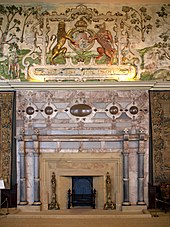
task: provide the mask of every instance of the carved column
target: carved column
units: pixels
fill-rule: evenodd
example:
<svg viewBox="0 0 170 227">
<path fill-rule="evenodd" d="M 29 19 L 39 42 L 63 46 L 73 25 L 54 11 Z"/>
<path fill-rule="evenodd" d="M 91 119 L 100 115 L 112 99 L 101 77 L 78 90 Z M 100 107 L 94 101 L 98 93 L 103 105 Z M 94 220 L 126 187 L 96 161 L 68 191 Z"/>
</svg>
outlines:
<svg viewBox="0 0 170 227">
<path fill-rule="evenodd" d="M 138 199 L 137 204 L 140 205 L 145 205 L 146 203 L 144 201 L 144 159 L 145 151 L 144 153 L 145 147 L 145 137 L 143 132 L 141 131 L 140 130 L 139 141 L 139 149 L 137 154 L 138 156 L 138 180 L 137 178 L 138 184 Z"/>
<path fill-rule="evenodd" d="M 127 206 L 131 205 L 131 203 L 129 201 L 129 153 L 128 151 L 129 143 L 128 139 L 129 140 L 128 130 L 126 128 L 124 131 L 123 151 L 122 155 L 123 153 L 123 201 L 122 205 Z"/>
<path fill-rule="evenodd" d="M 35 130 L 34 133 L 33 137 L 32 135 L 34 147 L 34 154 L 33 152 L 34 156 L 34 200 L 33 205 L 37 205 L 37 206 L 41 205 L 40 198 L 40 173 L 39 156 L 40 152 L 39 151 L 39 139 L 38 134 L 39 136 L 39 130 Z"/>
<path fill-rule="evenodd" d="M 28 204 L 27 200 L 26 187 L 26 161 L 25 163 L 26 155 L 25 147 L 24 134 L 24 129 L 20 131 L 22 132 L 21 133 L 18 138 L 19 147 L 20 161 L 20 198 L 19 205 L 24 205 Z"/>
</svg>

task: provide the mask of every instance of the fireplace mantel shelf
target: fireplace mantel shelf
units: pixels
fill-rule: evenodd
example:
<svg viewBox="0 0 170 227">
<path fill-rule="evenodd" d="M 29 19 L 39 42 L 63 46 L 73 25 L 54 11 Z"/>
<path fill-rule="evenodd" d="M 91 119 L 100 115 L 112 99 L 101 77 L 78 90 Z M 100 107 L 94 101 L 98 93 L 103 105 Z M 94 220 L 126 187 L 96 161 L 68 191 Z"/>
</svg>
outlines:
<svg viewBox="0 0 170 227">
<path fill-rule="evenodd" d="M 102 82 L 86 82 L 82 83 L 76 82 L 67 82 L 63 83 L 63 82 L 59 83 L 49 82 L 23 82 L 1 81 L 0 84 L 0 90 L 9 90 L 13 91 L 20 90 L 36 90 L 34 89 L 43 90 L 50 89 L 55 90 L 72 89 L 70 90 L 78 89 L 82 90 L 89 89 L 93 89 L 97 90 L 101 89 L 128 90 L 170 90 L 170 82 L 168 81 L 136 81 L 116 82 L 106 82 L 108 81 Z"/>
<path fill-rule="evenodd" d="M 92 134 L 86 135 L 56 135 L 58 134 L 52 135 L 22 135 L 22 140 L 24 140 L 26 142 L 36 140 L 45 142 L 54 141 L 62 141 L 60 142 L 69 141 L 108 141 L 116 141 L 116 142 L 125 140 L 130 141 L 147 140 L 147 136 L 148 137 L 145 133 L 129 134 L 125 133 L 124 135 L 123 133 L 120 135 L 102 135 L 104 134 L 98 135 L 90 135 Z M 16 139 L 21 140 L 20 135 L 17 139 L 17 136 Z"/>
</svg>

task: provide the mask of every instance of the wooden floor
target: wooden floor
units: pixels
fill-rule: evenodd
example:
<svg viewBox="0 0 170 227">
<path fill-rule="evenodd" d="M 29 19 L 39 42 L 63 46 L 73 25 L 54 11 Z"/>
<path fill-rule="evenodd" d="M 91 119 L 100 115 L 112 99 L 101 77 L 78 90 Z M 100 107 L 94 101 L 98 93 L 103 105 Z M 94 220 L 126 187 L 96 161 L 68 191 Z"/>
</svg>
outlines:
<svg viewBox="0 0 170 227">
<path fill-rule="evenodd" d="M 114 211 L 91 210 L 81 209 L 75 210 L 69 210 L 65 211 L 59 210 L 60 211 L 42 212 L 31 212 L 27 213 L 23 212 L 16 212 L 12 211 L 7 215 L 0 215 L 0 227 L 170 227 L 170 212 L 166 214 L 162 212 L 156 211 L 147 212 L 143 214 L 137 213 L 125 213 Z"/>
</svg>

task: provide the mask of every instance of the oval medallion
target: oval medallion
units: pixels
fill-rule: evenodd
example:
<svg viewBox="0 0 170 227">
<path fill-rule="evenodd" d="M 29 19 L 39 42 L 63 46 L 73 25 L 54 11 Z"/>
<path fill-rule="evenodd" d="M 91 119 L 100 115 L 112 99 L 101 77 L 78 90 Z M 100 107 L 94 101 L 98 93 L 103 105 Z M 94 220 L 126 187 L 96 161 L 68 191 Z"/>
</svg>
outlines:
<svg viewBox="0 0 170 227">
<path fill-rule="evenodd" d="M 118 113 L 118 107 L 115 106 L 111 106 L 109 110 L 110 114 L 112 114 L 113 115 Z"/>
<path fill-rule="evenodd" d="M 26 108 L 26 112 L 29 116 L 30 115 L 34 114 L 34 108 L 31 106 L 30 106 Z"/>
<path fill-rule="evenodd" d="M 48 115 L 51 115 L 53 112 L 53 108 L 51 106 L 47 106 L 45 109 L 45 113 Z"/>
<path fill-rule="evenodd" d="M 75 116 L 82 117 L 84 117 L 90 115 L 92 113 L 92 109 L 89 105 L 83 104 L 75 104 L 77 105 L 73 105 L 70 109 L 70 113 Z"/>
<path fill-rule="evenodd" d="M 138 112 L 138 108 L 136 106 L 132 106 L 129 110 L 130 113 L 133 114 L 137 114 Z"/>
</svg>

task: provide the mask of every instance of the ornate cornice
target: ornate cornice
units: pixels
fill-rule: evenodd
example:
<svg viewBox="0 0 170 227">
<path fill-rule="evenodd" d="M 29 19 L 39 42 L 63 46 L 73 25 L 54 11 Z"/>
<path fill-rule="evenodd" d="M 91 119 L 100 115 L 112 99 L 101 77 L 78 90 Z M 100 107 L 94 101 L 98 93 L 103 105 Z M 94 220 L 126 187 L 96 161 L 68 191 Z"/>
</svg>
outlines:
<svg viewBox="0 0 170 227">
<path fill-rule="evenodd" d="M 137 82 L 112 82 L 114 83 L 108 82 L 96 82 L 90 83 L 86 82 L 84 83 L 73 82 L 65 83 L 55 83 L 49 82 L 45 83 L 37 82 L 0 82 L 0 91 L 9 91 L 26 90 L 43 90 L 50 89 L 54 90 L 71 89 L 84 89 L 82 90 L 91 89 L 97 90 L 101 89 L 105 89 L 126 90 L 170 90 L 170 82 L 142 82 L 135 81 Z"/>
</svg>

